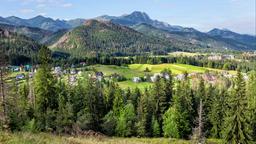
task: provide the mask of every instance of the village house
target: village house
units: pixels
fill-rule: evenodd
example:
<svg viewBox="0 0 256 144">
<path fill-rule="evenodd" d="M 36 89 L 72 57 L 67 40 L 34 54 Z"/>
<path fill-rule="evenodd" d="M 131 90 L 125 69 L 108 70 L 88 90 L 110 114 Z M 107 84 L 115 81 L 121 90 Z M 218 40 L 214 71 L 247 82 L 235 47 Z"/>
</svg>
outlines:
<svg viewBox="0 0 256 144">
<path fill-rule="evenodd" d="M 185 74 L 180 74 L 176 75 L 175 79 L 177 80 L 181 80 L 180 81 L 185 79 Z"/>
<path fill-rule="evenodd" d="M 208 60 L 222 60 L 222 56 L 218 55 L 212 55 L 214 56 L 210 56 L 209 55 Z"/>
<path fill-rule="evenodd" d="M 25 74 L 19 74 L 16 76 L 16 80 L 21 80 L 25 79 Z"/>
<path fill-rule="evenodd" d="M 77 71 L 74 69 L 73 68 L 70 72 L 71 75 L 73 75 L 77 74 Z"/>
<path fill-rule="evenodd" d="M 141 82 L 141 78 L 139 77 L 133 77 L 132 81 L 135 83 L 137 83 Z"/>
<path fill-rule="evenodd" d="M 96 72 L 95 74 L 96 78 L 98 81 L 102 81 L 104 78 L 104 74 L 101 72 Z"/>
<path fill-rule="evenodd" d="M 154 75 L 150 77 L 151 81 L 151 82 L 155 82 L 159 79 L 158 78 L 162 77 L 162 74 L 158 73 L 155 73 Z"/>
<path fill-rule="evenodd" d="M 232 78 L 233 76 L 233 75 L 226 71 L 223 71 L 221 72 L 222 76 L 223 76 L 227 78 Z"/>
<path fill-rule="evenodd" d="M 59 75 L 63 74 L 62 73 L 62 71 L 61 67 L 57 66 L 59 67 L 54 67 L 54 74 Z"/>
</svg>

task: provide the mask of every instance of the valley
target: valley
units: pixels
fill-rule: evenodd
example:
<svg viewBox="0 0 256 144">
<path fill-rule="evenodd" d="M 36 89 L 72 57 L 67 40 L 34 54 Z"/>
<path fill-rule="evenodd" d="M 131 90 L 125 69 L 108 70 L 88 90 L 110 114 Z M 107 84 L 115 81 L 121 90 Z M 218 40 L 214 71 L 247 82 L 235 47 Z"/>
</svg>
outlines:
<svg viewBox="0 0 256 144">
<path fill-rule="evenodd" d="M 40 15 L 30 18 L 23 18 L 16 16 L 0 16 L 0 143 L 7 144 L 144 144 L 186 144 L 190 143 L 197 144 L 244 144 L 255 143 L 256 139 L 256 35 L 248 34 L 241 34 L 230 30 L 217 27 L 207 31 L 202 31 L 192 27 L 173 25 L 151 18 L 146 12 L 134 11 L 120 16 L 103 15 L 86 18 L 58 19 Z M 22 6 L 26 6 L 30 3 L 37 3 L 36 9 L 44 9 L 44 3 L 59 5 L 56 9 L 64 8 L 69 9 L 74 5 L 70 3 L 59 4 L 63 1 L 22 1 Z M 21 13 L 32 13 L 37 10 L 23 9 Z"/>
</svg>

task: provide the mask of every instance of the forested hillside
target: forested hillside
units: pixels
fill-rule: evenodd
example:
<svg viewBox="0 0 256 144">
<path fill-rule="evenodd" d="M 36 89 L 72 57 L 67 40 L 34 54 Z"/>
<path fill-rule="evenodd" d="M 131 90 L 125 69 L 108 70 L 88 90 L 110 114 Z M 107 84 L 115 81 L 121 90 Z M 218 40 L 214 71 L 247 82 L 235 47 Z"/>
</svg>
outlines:
<svg viewBox="0 0 256 144">
<path fill-rule="evenodd" d="M 15 64 L 20 64 L 28 62 L 31 62 L 31 58 L 32 59 L 36 56 L 38 51 L 41 45 L 31 39 L 22 35 L 8 31 L 9 30 L 4 30 L 0 28 L 0 50 L 5 52 L 5 54 L 9 57 L 10 63 Z"/>
<path fill-rule="evenodd" d="M 154 37 L 146 36 L 130 28 L 114 24 L 110 22 L 105 22 L 93 20 L 88 21 L 82 26 L 76 28 L 66 34 L 57 42 L 50 47 L 54 49 L 62 51 L 67 52 L 74 55 L 85 55 L 90 56 L 96 53 L 109 53 L 115 55 L 133 55 L 143 53 L 164 53 L 176 50 L 179 50 L 179 48 L 175 48 L 169 41 L 162 39 Z"/>
</svg>

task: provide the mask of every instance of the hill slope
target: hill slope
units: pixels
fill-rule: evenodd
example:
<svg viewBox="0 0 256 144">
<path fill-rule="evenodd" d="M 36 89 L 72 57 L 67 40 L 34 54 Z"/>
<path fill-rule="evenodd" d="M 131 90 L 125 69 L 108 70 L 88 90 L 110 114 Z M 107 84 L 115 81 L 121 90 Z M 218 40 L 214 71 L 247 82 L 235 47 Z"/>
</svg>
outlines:
<svg viewBox="0 0 256 144">
<path fill-rule="evenodd" d="M 226 29 L 216 29 L 216 28 L 212 30 L 207 33 L 208 34 L 214 37 L 224 39 L 230 42 L 234 42 L 238 45 L 243 45 L 248 48 L 254 48 L 255 51 L 256 49 L 256 36 L 254 36 L 243 34 L 239 34 Z"/>
<path fill-rule="evenodd" d="M 52 48 L 73 54 L 78 55 L 83 55 L 85 54 L 90 55 L 96 53 L 110 53 L 115 55 L 132 54 L 130 55 L 137 54 L 148 52 L 156 52 L 163 51 L 168 52 L 173 50 L 178 50 L 177 48 L 175 49 L 173 45 L 168 41 L 153 37 L 143 35 L 143 34 L 136 31 L 130 28 L 114 24 L 110 22 L 105 22 L 94 20 L 89 20 L 82 26 L 76 28 L 69 32 L 59 39 L 60 40 L 51 46 Z"/>
<path fill-rule="evenodd" d="M 18 64 L 30 61 L 33 57 L 35 57 L 40 47 L 40 44 L 29 38 L 22 35 L 19 35 L 16 33 L 11 32 L 5 29 L 0 28 L 0 50 L 4 50 L 6 55 L 10 57 L 9 58 L 12 64 Z"/>
<path fill-rule="evenodd" d="M 246 42 L 242 43 L 235 39 L 229 39 L 222 37 L 214 36 L 204 33 L 197 31 L 192 32 L 176 31 L 169 31 L 156 28 L 148 24 L 138 24 L 140 25 L 135 25 L 131 27 L 134 29 L 140 32 L 145 34 L 168 39 L 173 43 L 178 45 L 179 46 L 184 46 L 185 49 L 198 48 L 199 48 L 203 49 L 208 48 L 208 50 L 227 50 L 225 49 L 232 50 L 253 50 L 255 47 L 248 42 Z"/>
</svg>

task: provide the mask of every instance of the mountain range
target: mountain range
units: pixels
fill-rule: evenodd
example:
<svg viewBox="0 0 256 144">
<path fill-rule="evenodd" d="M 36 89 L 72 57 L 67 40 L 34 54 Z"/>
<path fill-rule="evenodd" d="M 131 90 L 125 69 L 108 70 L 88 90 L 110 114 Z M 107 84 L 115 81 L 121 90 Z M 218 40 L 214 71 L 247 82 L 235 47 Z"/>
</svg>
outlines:
<svg viewBox="0 0 256 144">
<path fill-rule="evenodd" d="M 90 19 L 57 20 L 50 18 L 39 16 L 29 19 L 24 19 L 13 16 L 4 18 L 0 16 L 0 28 L 20 35 L 24 35 L 38 42 L 38 43 L 47 45 L 54 49 L 65 51 L 72 53 L 84 52 L 88 53 L 91 51 L 105 51 L 115 53 L 126 52 L 130 53 L 160 51 L 164 51 L 166 52 L 174 50 L 192 51 L 203 50 L 237 50 L 241 51 L 256 50 L 256 36 L 242 34 L 236 33 L 226 29 L 218 29 L 216 28 L 206 33 L 197 30 L 192 28 L 171 25 L 167 23 L 152 19 L 144 12 L 135 11 L 128 15 L 116 16 L 111 16 L 105 15 Z"/>
</svg>

